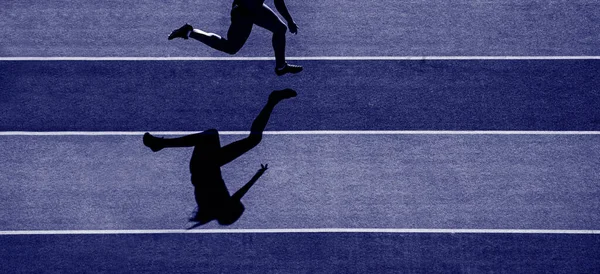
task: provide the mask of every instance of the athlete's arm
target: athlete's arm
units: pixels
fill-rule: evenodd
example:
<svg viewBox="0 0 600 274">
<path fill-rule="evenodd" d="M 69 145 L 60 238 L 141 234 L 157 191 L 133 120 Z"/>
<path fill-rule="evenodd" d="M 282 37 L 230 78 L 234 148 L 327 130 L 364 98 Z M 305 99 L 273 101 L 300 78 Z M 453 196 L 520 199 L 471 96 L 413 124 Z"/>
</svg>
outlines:
<svg viewBox="0 0 600 274">
<path fill-rule="evenodd" d="M 285 4 L 284 0 L 274 0 L 274 3 L 277 10 L 284 18 L 287 22 L 288 28 L 289 29 L 291 33 L 296 34 L 298 29 L 298 28 L 296 24 L 293 20 Z"/>
<path fill-rule="evenodd" d="M 248 183 L 247 183 L 232 196 L 232 198 L 239 199 L 241 199 L 250 188 L 263 174 L 268 168 L 268 164 L 263 165 L 261 163 L 261 167 L 251 179 Z"/>
</svg>

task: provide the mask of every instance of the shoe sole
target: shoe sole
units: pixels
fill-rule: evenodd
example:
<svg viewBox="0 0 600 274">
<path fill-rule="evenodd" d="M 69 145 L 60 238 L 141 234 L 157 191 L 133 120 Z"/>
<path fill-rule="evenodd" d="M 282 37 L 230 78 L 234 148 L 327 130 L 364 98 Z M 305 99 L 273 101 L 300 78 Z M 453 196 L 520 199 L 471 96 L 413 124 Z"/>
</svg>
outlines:
<svg viewBox="0 0 600 274">
<path fill-rule="evenodd" d="M 301 72 L 302 70 L 303 72 L 303 68 L 301 68 L 297 71 L 293 71 L 285 70 L 280 72 L 280 70 L 276 70 L 275 72 L 277 75 L 278 76 L 282 76 L 289 73 L 290 74 L 296 74 Z"/>
</svg>

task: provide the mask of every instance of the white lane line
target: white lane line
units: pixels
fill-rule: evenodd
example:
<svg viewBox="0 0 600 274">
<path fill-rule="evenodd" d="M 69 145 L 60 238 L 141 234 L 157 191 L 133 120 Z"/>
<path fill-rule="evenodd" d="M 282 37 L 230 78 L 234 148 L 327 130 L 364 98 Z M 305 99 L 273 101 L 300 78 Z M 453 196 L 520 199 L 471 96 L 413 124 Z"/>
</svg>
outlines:
<svg viewBox="0 0 600 274">
<path fill-rule="evenodd" d="M 269 135 L 600 135 L 600 131 L 461 131 L 413 130 L 320 130 L 313 131 L 266 131 L 262 134 Z M 50 131 L 46 132 L 40 131 L 0 131 L 0 136 L 134 136 L 143 135 L 145 131 Z M 200 131 L 149 131 L 154 135 L 185 135 L 197 133 Z M 222 135 L 248 135 L 250 131 L 218 131 Z"/>
<path fill-rule="evenodd" d="M 311 57 L 285 57 L 289 60 L 316 61 L 378 61 L 376 60 L 390 61 L 413 60 L 411 61 L 428 60 L 600 60 L 600 56 L 315 56 Z M 275 57 L 0 57 L 0 61 L 273 61 Z"/>
<path fill-rule="evenodd" d="M 534 229 L 406 229 L 384 228 L 306 228 L 304 229 L 197 229 L 193 230 L 173 229 L 126 230 L 26 230 L 0 231 L 0 235 L 57 235 L 100 234 L 203 234 L 241 234 L 264 233 L 405 233 L 409 234 L 414 233 L 431 233 L 454 234 L 462 233 L 479 234 L 589 234 L 600 234 L 600 230 L 556 230 Z"/>
</svg>

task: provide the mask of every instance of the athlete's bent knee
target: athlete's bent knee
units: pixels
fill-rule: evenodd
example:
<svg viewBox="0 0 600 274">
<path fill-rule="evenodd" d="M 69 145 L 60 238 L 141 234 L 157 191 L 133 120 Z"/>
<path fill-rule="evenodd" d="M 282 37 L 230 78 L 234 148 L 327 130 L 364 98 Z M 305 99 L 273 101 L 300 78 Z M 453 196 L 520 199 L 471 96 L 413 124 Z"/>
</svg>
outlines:
<svg viewBox="0 0 600 274">
<path fill-rule="evenodd" d="M 232 55 L 236 54 L 242 47 L 244 45 L 229 44 L 226 48 L 225 46 L 224 52 L 229 54 Z"/>
<path fill-rule="evenodd" d="M 232 55 L 236 54 L 239 50 L 240 49 L 227 48 L 224 52 L 228 54 Z"/>
</svg>

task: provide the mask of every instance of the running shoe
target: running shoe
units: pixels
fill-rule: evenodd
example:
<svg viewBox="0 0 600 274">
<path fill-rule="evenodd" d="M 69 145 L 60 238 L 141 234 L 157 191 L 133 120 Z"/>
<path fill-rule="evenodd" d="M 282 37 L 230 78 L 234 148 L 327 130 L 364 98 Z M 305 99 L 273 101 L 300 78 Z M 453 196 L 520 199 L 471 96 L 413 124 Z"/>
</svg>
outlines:
<svg viewBox="0 0 600 274">
<path fill-rule="evenodd" d="M 282 68 L 277 68 L 275 69 L 275 73 L 279 76 L 281 76 L 287 73 L 295 74 L 300 72 L 304 69 L 303 68 L 302 66 L 292 65 L 286 63 L 284 67 Z"/>
<path fill-rule="evenodd" d="M 186 23 L 186 24 L 178 29 L 175 30 L 169 35 L 168 40 L 171 40 L 175 38 L 179 38 L 188 39 L 188 33 L 193 30 L 193 27 L 190 25 Z"/>
</svg>

